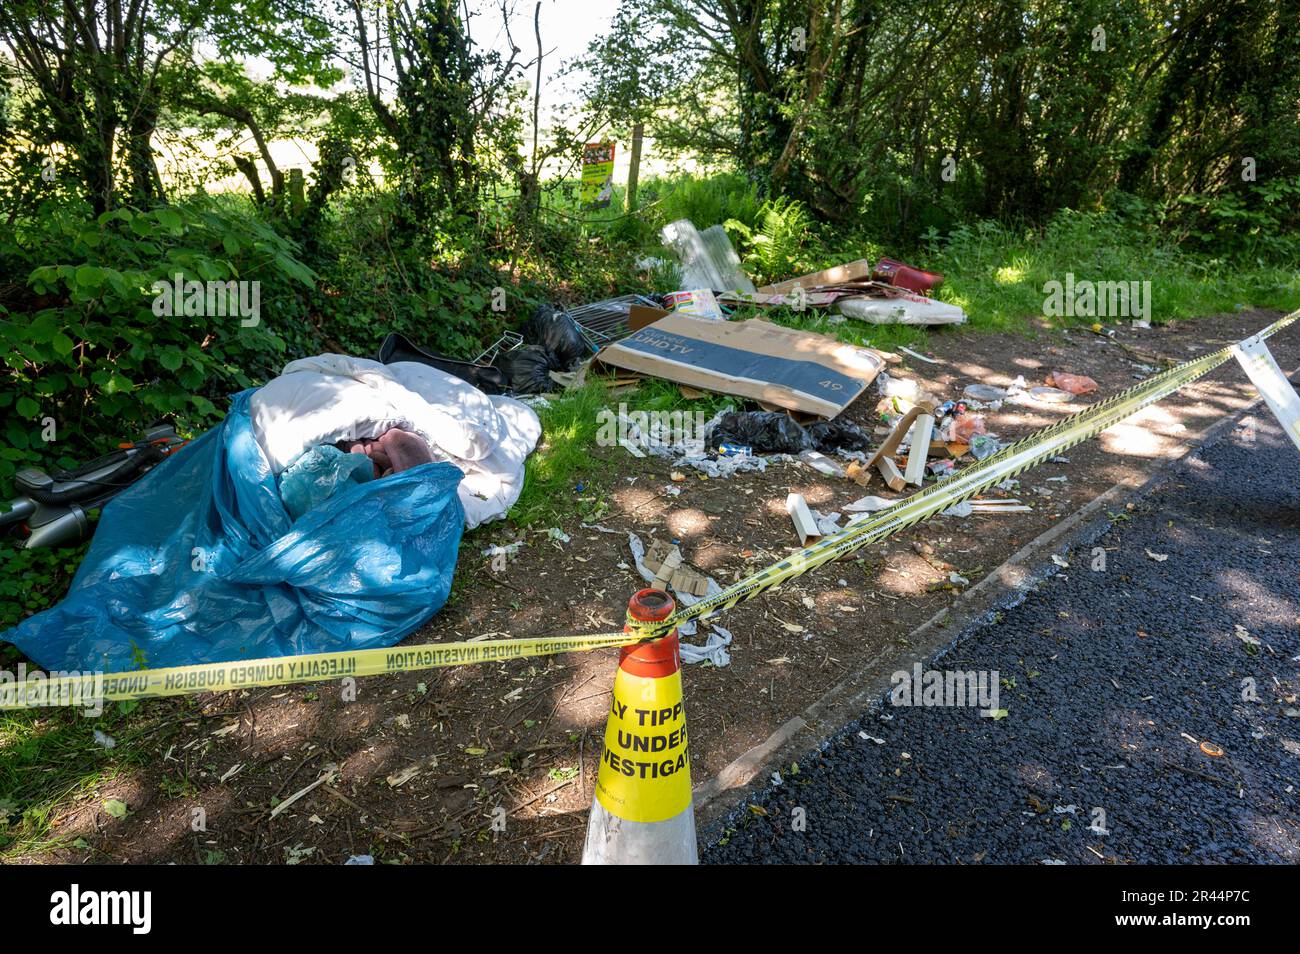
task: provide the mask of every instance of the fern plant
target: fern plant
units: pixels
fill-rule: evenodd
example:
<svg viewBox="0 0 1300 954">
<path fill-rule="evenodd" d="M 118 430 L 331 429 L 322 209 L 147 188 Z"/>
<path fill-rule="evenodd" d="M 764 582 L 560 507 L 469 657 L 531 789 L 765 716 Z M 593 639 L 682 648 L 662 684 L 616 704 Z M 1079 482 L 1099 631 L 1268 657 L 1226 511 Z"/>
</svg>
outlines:
<svg viewBox="0 0 1300 954">
<path fill-rule="evenodd" d="M 752 277 L 762 283 L 811 271 L 814 250 L 810 247 L 813 241 L 812 218 L 800 201 L 786 197 L 778 197 L 765 201 L 759 210 L 756 227 L 751 227 L 737 219 L 728 219 L 725 224 L 726 228 L 741 238 L 745 251 L 742 258 Z"/>
</svg>

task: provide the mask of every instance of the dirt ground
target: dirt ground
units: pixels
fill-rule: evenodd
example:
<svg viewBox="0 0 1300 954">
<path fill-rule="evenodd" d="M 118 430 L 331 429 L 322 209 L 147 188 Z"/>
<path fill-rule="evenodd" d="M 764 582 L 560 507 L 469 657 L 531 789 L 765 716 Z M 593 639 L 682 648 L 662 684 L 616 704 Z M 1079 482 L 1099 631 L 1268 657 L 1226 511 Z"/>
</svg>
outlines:
<svg viewBox="0 0 1300 954">
<path fill-rule="evenodd" d="M 580 855 L 617 654 L 604 651 L 362 680 L 354 702 L 333 683 L 200 696 L 188 702 L 148 702 L 171 709 L 175 719 L 156 732 L 157 758 L 150 767 L 89 793 L 56 821 L 55 836 L 90 848 L 60 848 L 22 861 L 342 863 L 351 855 L 373 854 L 376 862 L 573 863 Z M 946 561 L 973 584 L 1038 535 L 1115 483 L 1139 484 L 1169 453 L 1256 397 L 1235 362 L 1068 453 L 1069 463 L 1047 463 L 1023 475 L 1017 495 L 1033 512 L 935 519 L 739 607 L 720 620 L 735 636 L 728 667 L 687 666 L 684 681 L 697 789 L 851 672 L 928 648 L 906 644 L 908 634 L 955 599 L 934 562 Z M 680 541 L 685 559 L 725 585 L 788 554 L 798 543 L 784 505 L 787 492 L 802 491 L 812 507 L 828 513 L 867 493 L 891 497 L 877 477 L 867 489 L 790 462 L 728 480 L 669 481 L 669 461 L 592 448 L 616 461 L 616 474 L 605 483 L 603 527 Z M 574 517 L 566 544 L 534 531 L 506 570 L 496 574 L 479 552 L 489 544 L 510 542 L 517 531 L 503 523 L 463 545 L 453 599 L 410 643 L 494 636 L 534 636 L 608 631 L 620 627 L 628 596 L 641 586 L 624 536 L 584 528 Z M 940 398 L 957 398 L 969 382 L 1006 385 L 1020 373 L 1033 385 L 1054 368 L 1092 375 L 1105 398 L 1150 372 L 1115 342 L 1082 330 L 1042 330 L 1033 338 L 945 331 L 932 336 L 934 365 L 908 358 L 897 375 L 915 377 Z M 1274 316 L 1245 312 L 1147 330 L 1119 329 L 1118 340 L 1181 361 L 1255 332 Z M 986 415 L 989 431 L 1013 440 L 1080 408 L 1085 398 L 1068 405 L 1007 405 Z M 1300 335 L 1284 332 L 1269 344 L 1287 370 L 1300 365 Z M 875 387 L 844 416 L 870 428 Z M 121 820 L 106 816 L 101 803 L 110 797 L 124 801 L 132 812 Z M 720 797 L 702 813 L 714 817 L 728 807 Z M 286 808 L 276 806 L 317 781 L 321 782 Z M 935 548 L 928 561 L 913 546 L 920 540 Z"/>
</svg>

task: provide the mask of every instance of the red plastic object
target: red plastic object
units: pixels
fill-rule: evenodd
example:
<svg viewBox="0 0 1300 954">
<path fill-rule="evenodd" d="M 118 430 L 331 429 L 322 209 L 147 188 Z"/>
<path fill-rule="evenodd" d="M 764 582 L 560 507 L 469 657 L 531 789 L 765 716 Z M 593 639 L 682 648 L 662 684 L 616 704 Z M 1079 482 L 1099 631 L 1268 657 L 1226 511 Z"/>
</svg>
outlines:
<svg viewBox="0 0 1300 954">
<path fill-rule="evenodd" d="M 943 281 L 943 274 L 926 271 L 888 258 L 882 258 L 873 268 L 872 279 L 912 291 L 924 295 L 941 285 Z"/>
</svg>

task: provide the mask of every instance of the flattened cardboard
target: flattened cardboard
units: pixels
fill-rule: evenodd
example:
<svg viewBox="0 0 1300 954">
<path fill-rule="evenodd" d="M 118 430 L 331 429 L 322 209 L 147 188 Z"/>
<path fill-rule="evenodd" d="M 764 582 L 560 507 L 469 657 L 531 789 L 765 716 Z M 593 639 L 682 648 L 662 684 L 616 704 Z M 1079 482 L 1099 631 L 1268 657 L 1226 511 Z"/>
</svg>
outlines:
<svg viewBox="0 0 1300 954">
<path fill-rule="evenodd" d="M 671 381 L 690 387 L 743 397 L 780 408 L 831 419 L 858 397 L 887 363 L 879 352 L 847 344 L 818 334 L 786 328 L 757 319 L 735 322 L 723 322 L 670 314 L 604 348 L 595 359 L 605 364 Z"/>
<path fill-rule="evenodd" d="M 629 316 L 628 325 L 630 330 L 634 332 L 639 330 L 670 314 L 668 310 L 637 304 L 632 304 L 629 309 Z"/>
<path fill-rule="evenodd" d="M 863 259 L 759 288 L 758 293 L 768 295 L 780 295 L 789 294 L 797 284 L 806 291 L 823 286 L 840 284 L 870 277 L 875 266 L 867 260 Z"/>
</svg>

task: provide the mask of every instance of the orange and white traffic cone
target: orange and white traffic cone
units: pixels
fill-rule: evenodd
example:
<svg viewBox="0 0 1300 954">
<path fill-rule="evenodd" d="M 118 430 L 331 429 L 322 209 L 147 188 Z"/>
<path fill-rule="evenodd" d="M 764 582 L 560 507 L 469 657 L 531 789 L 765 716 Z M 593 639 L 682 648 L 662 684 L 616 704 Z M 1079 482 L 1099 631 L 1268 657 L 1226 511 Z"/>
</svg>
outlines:
<svg viewBox="0 0 1300 954">
<path fill-rule="evenodd" d="M 622 647 L 582 860 L 583 864 L 697 864 L 698 855 L 691 788 L 687 731 L 683 705 L 678 636 L 676 630 L 661 640 Z M 642 589 L 629 600 L 627 632 L 636 633 L 642 624 L 664 621 L 675 609 L 673 598 L 659 589 Z"/>
</svg>

